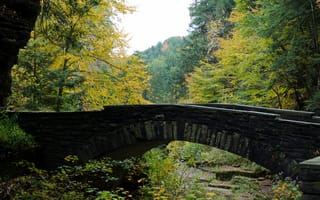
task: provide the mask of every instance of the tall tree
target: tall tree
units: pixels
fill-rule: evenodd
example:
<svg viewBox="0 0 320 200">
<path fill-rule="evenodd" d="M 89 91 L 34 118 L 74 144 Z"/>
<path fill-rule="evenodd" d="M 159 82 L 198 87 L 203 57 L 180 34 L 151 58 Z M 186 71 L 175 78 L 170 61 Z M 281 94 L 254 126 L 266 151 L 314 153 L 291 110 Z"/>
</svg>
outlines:
<svg viewBox="0 0 320 200">
<path fill-rule="evenodd" d="M 214 56 L 213 52 L 219 49 L 219 43 L 218 39 L 221 37 L 227 37 L 229 32 L 233 25 L 227 20 L 235 4 L 233 0 L 195 0 L 189 9 L 191 18 L 190 29 L 190 33 L 184 40 L 184 44 L 179 53 L 178 51 L 178 56 L 180 60 L 180 66 L 179 68 L 181 73 L 186 74 L 192 72 L 196 67 L 203 66 L 205 71 L 204 63 L 216 63 L 217 61 L 216 57 Z M 186 95 L 187 93 L 186 81 L 184 74 L 178 83 L 182 86 L 181 94 Z M 181 98 L 181 101 L 188 101 L 188 97 L 184 98 Z"/>
<path fill-rule="evenodd" d="M 54 50 L 54 46 L 49 45 L 48 41 L 43 38 L 39 32 L 39 31 L 36 27 L 32 33 L 26 48 L 20 50 L 18 64 L 13 69 L 13 81 L 12 94 L 10 98 L 10 104 L 20 108 L 23 105 L 26 109 L 37 110 L 41 107 L 44 109 L 45 105 L 49 103 L 54 104 L 55 94 L 54 90 L 52 90 L 51 83 L 49 80 L 50 71 L 49 69 L 50 65 L 54 62 L 54 55 L 56 54 L 56 50 Z M 35 26 L 38 27 L 39 23 Z"/>
<path fill-rule="evenodd" d="M 234 30 L 232 33 L 232 37 L 224 39 L 220 38 L 220 45 L 221 49 L 216 51 L 213 55 L 218 58 L 219 62 L 215 64 L 206 63 L 201 67 L 197 68 L 190 76 L 188 80 L 189 91 L 189 95 L 193 101 L 202 103 L 210 101 L 213 101 L 225 103 L 236 103 L 256 105 L 265 106 L 282 107 L 283 104 L 282 93 L 278 95 L 274 92 L 279 90 L 276 85 L 272 85 L 270 81 L 272 74 L 270 71 L 270 66 L 273 60 L 273 56 L 268 54 L 267 49 L 270 45 L 270 41 L 254 35 L 249 36 L 251 37 L 243 36 L 239 30 Z"/>
<path fill-rule="evenodd" d="M 144 59 L 149 68 L 148 72 L 151 76 L 150 83 L 150 90 L 146 94 L 149 100 L 155 103 L 177 103 L 179 99 L 183 96 L 183 87 L 180 83 L 184 80 L 184 74 L 180 67 L 181 65 L 179 56 L 178 52 L 179 52 L 183 43 L 183 38 L 179 37 L 173 37 L 166 40 L 162 43 L 158 43 L 157 45 L 150 48 L 140 53 L 140 57 Z"/>
<path fill-rule="evenodd" d="M 235 23 L 236 28 L 232 33 L 232 37 L 228 38 L 222 38 L 220 42 L 221 49 L 212 54 L 217 58 L 218 64 L 212 64 L 205 62 L 205 67 L 196 70 L 189 79 L 189 87 L 194 100 L 201 101 L 205 101 L 209 98 L 222 102 L 242 103 L 287 108 L 303 109 L 310 101 L 312 106 L 319 105 L 319 70 L 318 23 L 319 11 L 316 7 L 315 1 L 306 1 L 286 0 L 282 1 L 274 0 L 267 1 L 251 0 L 237 0 L 235 9 L 231 21 Z M 202 87 L 206 84 L 211 84 L 212 87 Z M 205 91 L 198 88 L 207 88 Z M 213 33 L 217 29 L 212 29 Z"/>
<path fill-rule="evenodd" d="M 51 99 L 51 101 L 37 101 L 48 105 L 39 105 L 39 109 L 43 109 L 43 106 L 57 111 L 64 110 L 87 109 L 96 109 L 110 103 L 110 98 L 106 98 L 106 94 L 113 88 L 123 84 L 123 78 L 128 78 L 124 74 L 128 75 L 128 66 L 133 68 L 132 72 L 136 73 L 136 77 L 147 80 L 146 69 L 133 57 L 129 57 L 125 55 L 125 50 L 126 44 L 125 35 L 117 28 L 116 24 L 118 15 L 132 11 L 132 9 L 124 4 L 124 1 L 86 0 L 77 1 L 65 0 L 53 0 L 43 5 L 46 12 L 39 18 L 40 22 L 35 31 L 38 35 L 35 40 L 39 45 L 35 46 L 29 45 L 29 48 L 36 51 L 42 50 L 48 58 L 40 60 L 36 56 L 37 61 L 42 62 L 41 68 L 47 70 L 39 71 L 35 70 L 36 74 L 32 74 L 31 69 L 39 68 L 35 65 L 34 59 L 29 56 L 21 56 L 20 66 L 35 77 L 41 77 L 48 82 L 47 87 L 42 87 L 41 96 L 31 92 L 24 96 L 30 103 L 35 95 L 40 99 Z M 130 84 L 135 79 L 129 79 L 127 84 L 128 92 L 141 94 L 146 87 L 141 87 L 141 90 L 135 90 L 137 84 Z M 111 103 L 129 103 L 134 101 L 121 99 L 129 97 L 124 95 Z M 35 87 L 30 82 L 30 87 Z M 94 90 L 91 88 L 100 88 Z"/>
<path fill-rule="evenodd" d="M 320 67 L 319 62 L 319 43 L 318 39 L 319 19 L 320 14 L 319 9 L 316 9 L 316 0 L 286 0 L 280 1 L 276 0 L 264 1 L 241 1 L 237 1 L 239 10 L 244 8 L 248 14 L 239 24 L 242 29 L 246 31 L 248 35 L 253 32 L 257 33 L 260 37 L 269 38 L 273 41 L 269 51 L 275 52 L 275 59 L 270 68 L 278 74 L 274 78 L 274 82 L 280 82 L 287 88 L 294 91 L 291 97 L 296 102 L 294 108 L 299 109 L 303 109 L 306 105 L 319 90 Z"/>
<path fill-rule="evenodd" d="M 88 74 L 89 78 L 87 78 L 84 86 L 85 90 L 85 94 L 82 99 L 83 107 L 87 110 L 101 109 L 101 106 L 119 104 L 145 104 L 150 102 L 145 99 L 145 93 L 149 88 L 149 76 L 147 73 L 147 66 L 145 66 L 142 60 L 135 56 L 130 56 L 117 61 L 118 67 L 113 67 L 112 69 L 107 66 L 103 67 L 100 66 L 99 69 L 95 69 L 94 72 Z M 101 62 L 100 65 L 104 65 Z"/>
<path fill-rule="evenodd" d="M 207 60 L 210 62 L 216 62 L 216 59 L 212 56 L 212 52 L 218 49 L 218 45 L 215 41 L 220 37 L 226 37 L 231 29 L 233 25 L 227 20 L 232 10 L 235 5 L 233 0 L 195 0 L 189 9 L 191 18 L 191 24 L 190 22 L 191 31 L 190 35 L 186 39 L 185 46 L 182 50 L 183 57 L 185 61 L 184 66 L 187 72 L 191 72 L 195 66 L 199 66 L 201 60 Z M 214 25 L 215 29 L 212 28 Z"/>
</svg>

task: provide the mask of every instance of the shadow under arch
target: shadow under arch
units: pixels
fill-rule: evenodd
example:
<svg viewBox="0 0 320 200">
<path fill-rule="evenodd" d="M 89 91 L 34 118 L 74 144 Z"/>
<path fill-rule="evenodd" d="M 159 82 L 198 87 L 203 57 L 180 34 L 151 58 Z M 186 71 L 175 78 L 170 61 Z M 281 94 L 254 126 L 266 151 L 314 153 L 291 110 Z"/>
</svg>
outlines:
<svg viewBox="0 0 320 200">
<path fill-rule="evenodd" d="M 220 129 L 215 126 L 211 126 L 206 124 L 198 124 L 185 119 L 182 121 L 165 121 L 158 119 L 152 120 L 138 122 L 124 126 L 108 134 L 108 137 L 94 137 L 90 139 L 91 146 L 86 145 L 85 149 L 80 148 L 78 154 L 83 161 L 87 160 L 91 158 L 96 158 L 107 153 L 112 157 L 120 159 L 136 155 L 141 155 L 151 149 L 160 145 L 165 145 L 172 141 L 184 141 L 206 145 L 220 149 L 240 156 L 258 164 L 274 173 L 282 172 L 288 175 L 295 175 L 295 166 L 297 163 L 295 160 L 287 158 L 285 154 L 281 152 L 277 154 L 276 146 L 271 145 L 248 137 L 244 134 L 224 129 L 225 130 Z"/>
<path fill-rule="evenodd" d="M 178 145 L 178 152 L 174 152 L 180 154 L 180 150 L 183 150 L 187 144 L 196 145 L 200 145 L 196 147 L 198 147 L 202 150 L 207 153 L 211 152 L 213 149 L 213 155 L 216 156 L 220 153 L 225 156 L 230 156 L 227 158 L 219 156 L 219 159 L 229 159 L 228 161 L 224 160 L 222 162 L 226 162 L 226 165 L 230 165 L 230 161 L 234 162 L 235 166 L 241 165 L 235 162 L 239 161 L 238 155 L 210 146 L 197 143 L 188 142 L 186 141 L 175 140 L 173 141 L 141 141 L 141 142 L 125 146 L 126 147 L 119 148 L 105 155 L 98 156 L 97 159 L 105 157 L 111 158 L 113 160 L 120 160 L 120 161 L 134 157 L 137 158 L 143 158 L 144 155 L 150 151 L 155 148 L 166 149 L 171 152 L 172 145 Z M 212 162 L 213 165 L 220 165 L 221 161 L 216 161 L 218 163 Z M 241 161 L 247 163 L 254 163 L 246 159 Z M 264 173 L 268 173 L 268 169 L 262 168 L 265 169 Z M 203 162 L 205 163 L 210 162 L 210 159 Z M 180 155 L 181 157 L 183 160 L 183 155 Z M 236 155 L 236 157 L 229 155 Z M 199 160 L 201 164 L 202 161 Z M 245 158 L 240 157 L 243 159 Z"/>
</svg>

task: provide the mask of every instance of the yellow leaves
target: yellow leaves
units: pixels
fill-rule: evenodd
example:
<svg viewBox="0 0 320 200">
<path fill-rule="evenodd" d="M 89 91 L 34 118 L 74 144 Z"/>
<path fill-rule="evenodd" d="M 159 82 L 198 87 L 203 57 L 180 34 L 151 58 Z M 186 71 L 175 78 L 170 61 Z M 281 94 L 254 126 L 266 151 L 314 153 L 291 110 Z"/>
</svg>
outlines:
<svg viewBox="0 0 320 200">
<path fill-rule="evenodd" d="M 69 69 L 74 69 L 79 66 L 80 62 L 80 58 L 77 56 L 73 54 L 69 53 L 64 53 L 62 54 L 57 54 L 59 55 L 54 57 L 56 58 L 54 59 L 52 64 L 49 67 L 49 69 L 54 70 L 63 70 L 64 64 L 66 64 Z"/>
<path fill-rule="evenodd" d="M 148 103 L 143 96 L 144 92 L 148 89 L 149 78 L 143 62 L 136 57 L 132 56 L 126 56 L 126 49 L 127 43 L 125 34 L 118 30 L 117 23 L 118 15 L 133 11 L 134 9 L 126 5 L 126 0 L 100 0 L 96 1 L 86 0 L 69 1 L 61 0 L 51 0 L 46 15 L 43 15 L 43 21 L 38 21 L 36 25 L 35 31 L 31 33 L 31 37 L 35 39 L 28 44 L 32 45 L 34 52 L 43 52 L 43 57 L 39 65 L 43 65 L 46 73 L 38 75 L 50 84 L 50 89 L 45 95 L 55 98 L 56 91 L 62 91 L 60 95 L 57 99 L 62 99 L 62 104 L 75 106 L 71 109 L 82 107 L 86 110 L 101 109 L 104 105 L 117 104 L 135 104 Z M 34 65 L 34 60 L 28 60 L 30 65 Z"/>
<path fill-rule="evenodd" d="M 272 91 L 268 90 L 268 76 L 270 76 L 270 67 L 273 60 L 272 55 L 265 53 L 271 43 L 269 39 L 261 38 L 254 34 L 254 33 L 248 36 L 243 34 L 240 30 L 235 29 L 230 33 L 233 35 L 228 38 L 219 38 L 219 50 L 215 51 L 214 55 L 218 60 L 217 64 L 204 64 L 193 72 L 187 80 L 189 84 L 189 93 L 194 102 L 206 102 L 216 100 L 219 102 L 234 103 L 245 103 L 265 105 L 269 104 L 275 97 Z M 234 11 L 231 16 L 230 20 L 236 22 L 242 18 L 245 14 Z M 214 28 L 218 25 L 214 25 L 210 28 Z"/>
<path fill-rule="evenodd" d="M 215 97 L 216 91 L 221 89 L 218 84 L 214 81 L 214 74 L 217 70 L 217 66 L 213 65 L 205 64 L 203 66 L 196 68 L 194 72 L 190 73 L 186 78 L 186 80 L 188 84 L 190 96 L 193 102 L 200 103 L 205 103 L 211 101 L 216 98 Z"/>
<path fill-rule="evenodd" d="M 50 67 L 51 70 L 61 70 L 65 67 L 74 71 L 76 75 L 85 77 L 86 81 L 80 86 L 84 93 L 81 101 L 85 110 L 101 109 L 104 105 L 117 104 L 133 104 L 148 103 L 143 97 L 144 91 L 148 89 L 148 82 L 149 78 L 146 72 L 146 68 L 140 60 L 134 56 L 128 57 L 125 54 L 126 41 L 123 33 L 118 30 L 115 24 L 118 15 L 133 11 L 133 9 L 125 4 L 125 0 L 101 0 L 96 7 L 87 0 L 81 0 L 77 1 L 72 4 L 62 0 L 54 0 L 55 5 L 59 6 L 63 19 L 54 13 L 54 17 L 48 21 L 48 24 L 54 24 L 61 20 L 67 20 L 64 29 L 66 33 L 60 33 L 63 37 L 67 36 L 63 41 L 59 41 L 54 48 L 57 49 L 58 53 Z M 76 49 L 68 48 L 71 44 L 68 41 L 68 37 L 73 37 L 83 48 Z M 87 7 L 91 9 L 82 13 L 80 10 Z"/>
<path fill-rule="evenodd" d="M 124 0 L 113 0 L 109 1 L 113 4 L 113 7 L 117 9 L 117 10 L 123 14 L 125 14 L 129 12 L 133 12 L 135 9 L 132 7 L 126 5 L 126 1 Z"/>
<path fill-rule="evenodd" d="M 217 197 L 217 194 L 213 192 L 209 192 L 207 193 L 206 194 L 207 198 L 211 199 L 215 199 L 213 198 Z"/>
<path fill-rule="evenodd" d="M 312 153 L 314 157 L 315 156 L 320 156 L 320 150 L 317 150 Z"/>
<path fill-rule="evenodd" d="M 73 163 L 77 162 L 79 160 L 78 156 L 74 155 L 68 155 L 63 159 L 68 162 Z"/>
<path fill-rule="evenodd" d="M 149 103 L 143 98 L 142 94 L 148 89 L 148 86 L 149 78 L 146 71 L 146 66 L 144 66 L 140 60 L 133 56 L 132 56 L 128 58 L 127 59 L 125 63 L 124 63 L 122 68 L 118 72 L 117 77 L 119 77 L 117 90 L 116 94 L 118 95 L 119 99 L 119 101 L 123 104 L 136 104 Z"/>
<path fill-rule="evenodd" d="M 156 191 L 153 198 L 155 199 L 153 200 L 169 200 L 169 197 L 166 196 L 166 190 L 163 188 L 158 188 L 157 187 L 158 191 Z"/>
<path fill-rule="evenodd" d="M 246 64 L 255 64 L 257 59 L 263 58 L 265 55 L 264 53 L 270 44 L 269 40 L 260 38 L 254 35 L 248 36 L 243 36 L 239 30 L 232 31 L 232 38 L 225 39 L 221 39 L 220 42 L 221 50 L 216 51 L 214 55 L 220 59 L 220 64 L 225 66 L 228 65 L 235 65 L 241 63 L 241 61 L 245 61 L 252 62 Z"/>
<path fill-rule="evenodd" d="M 240 12 L 235 9 L 234 9 L 231 14 L 228 20 L 229 21 L 234 23 L 239 21 L 240 20 L 244 17 L 246 16 L 246 14 L 242 12 Z"/>
<path fill-rule="evenodd" d="M 291 200 L 295 200 L 302 196 L 300 191 L 299 191 L 297 186 L 292 182 L 280 181 L 280 182 L 276 184 L 273 188 L 273 194 L 274 192 L 273 200 L 284 200 L 282 199 Z"/>
<path fill-rule="evenodd" d="M 86 94 L 83 100 L 85 102 L 85 106 L 84 106 L 86 110 L 99 109 L 106 105 L 119 104 L 144 104 L 149 102 L 144 99 L 143 94 L 148 88 L 148 84 L 149 78 L 146 71 L 146 68 L 138 58 L 134 56 L 124 57 L 118 60 L 113 60 L 114 66 L 108 66 L 109 70 L 104 72 L 102 71 L 99 72 L 97 69 L 92 71 L 86 75 Z"/>
</svg>

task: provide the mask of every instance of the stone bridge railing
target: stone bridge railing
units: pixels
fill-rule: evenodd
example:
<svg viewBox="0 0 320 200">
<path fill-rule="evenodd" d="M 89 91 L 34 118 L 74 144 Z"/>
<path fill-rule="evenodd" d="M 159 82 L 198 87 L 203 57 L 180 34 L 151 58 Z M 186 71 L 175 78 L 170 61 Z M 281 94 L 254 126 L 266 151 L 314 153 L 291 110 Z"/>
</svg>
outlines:
<svg viewBox="0 0 320 200">
<path fill-rule="evenodd" d="M 164 143 L 174 140 L 181 140 L 210 145 L 245 157 L 269 169 L 275 173 L 282 171 L 287 175 L 299 176 L 299 162 L 314 158 L 320 148 L 320 127 L 319 118 L 313 113 L 236 105 L 208 104 L 205 105 L 143 105 L 121 106 L 109 106 L 100 111 L 80 112 L 65 112 L 61 113 L 49 112 L 25 112 L 19 113 L 19 120 L 21 127 L 29 133 L 33 134 L 42 148 L 41 152 L 46 165 L 54 167 L 60 164 L 65 156 L 70 154 L 77 155 L 82 162 L 97 157 L 128 145 L 142 145 L 146 141 L 160 141 Z M 306 163 L 301 171 L 309 169 Z M 305 183 L 310 180 L 305 178 Z"/>
</svg>

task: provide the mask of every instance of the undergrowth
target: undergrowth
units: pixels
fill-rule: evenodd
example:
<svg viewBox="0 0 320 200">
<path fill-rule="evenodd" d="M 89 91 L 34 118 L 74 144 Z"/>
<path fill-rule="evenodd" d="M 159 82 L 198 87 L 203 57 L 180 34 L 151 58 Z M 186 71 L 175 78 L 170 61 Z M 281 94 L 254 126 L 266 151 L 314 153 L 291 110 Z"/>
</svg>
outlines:
<svg viewBox="0 0 320 200">
<path fill-rule="evenodd" d="M 100 200 L 108 199 L 121 200 L 143 199 L 150 200 L 173 200 L 177 199 L 192 200 L 208 200 L 206 199 L 218 200 L 231 199 L 213 190 L 208 190 L 200 181 L 200 174 L 195 173 L 194 169 L 197 169 L 201 165 L 206 165 L 216 168 L 220 166 L 229 165 L 246 168 L 250 168 L 254 170 L 258 169 L 256 164 L 252 164 L 234 155 L 204 146 L 190 143 L 179 142 L 169 144 L 167 148 L 156 148 L 149 151 L 140 159 L 136 158 L 127 159 L 122 161 L 116 161 L 106 157 L 96 160 L 91 160 L 82 165 L 77 164 L 79 159 L 76 156 L 70 155 L 65 158 L 69 165 L 62 166 L 56 170 L 52 171 L 48 171 L 38 168 L 32 163 L 25 161 L 17 162 L 17 169 L 26 173 L 5 181 L 0 179 L 0 199 L 6 200 L 13 199 L 42 199 L 49 200 L 53 199 Z M 248 194 L 250 199 L 297 200 L 302 196 L 296 182 L 288 178 L 284 179 L 277 175 L 273 183 L 273 198 L 260 193 L 259 185 L 255 179 L 239 176 L 235 176 L 228 182 L 232 185 L 237 186 L 231 189 L 235 199 L 240 195 Z M 218 182 L 214 177 L 207 180 L 210 182 Z"/>
<path fill-rule="evenodd" d="M 75 199 L 80 200 L 89 199 L 133 199 L 132 193 L 139 188 L 139 182 L 136 180 L 141 178 L 139 162 L 134 159 L 130 159 L 122 161 L 115 161 L 108 158 L 103 158 L 98 160 L 92 160 L 83 165 L 70 166 L 66 165 L 61 167 L 57 170 L 53 171 L 48 171 L 39 169 L 32 163 L 22 161 L 16 164 L 23 169 L 27 169 L 28 173 L 5 182 L 0 183 L 0 199 L 6 200 L 13 199 L 44 199 L 48 200 L 61 199 Z M 77 160 L 77 157 L 73 156 L 68 156 L 65 158 L 71 164 Z"/>
<path fill-rule="evenodd" d="M 12 153 L 22 151 L 28 149 L 35 148 L 36 144 L 32 136 L 28 134 L 27 134 L 21 129 L 16 121 L 16 116 L 14 116 L 10 118 L 9 116 L 2 112 L 1 114 L 0 112 L 0 151 L 1 155 L 0 156 L 3 157 L 7 155 L 8 153 Z"/>
</svg>

